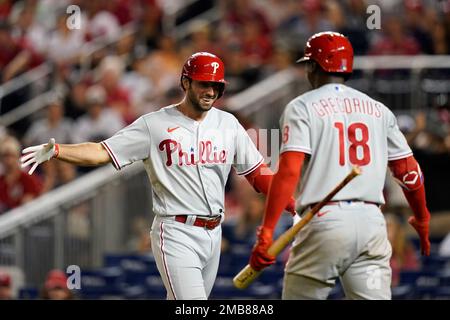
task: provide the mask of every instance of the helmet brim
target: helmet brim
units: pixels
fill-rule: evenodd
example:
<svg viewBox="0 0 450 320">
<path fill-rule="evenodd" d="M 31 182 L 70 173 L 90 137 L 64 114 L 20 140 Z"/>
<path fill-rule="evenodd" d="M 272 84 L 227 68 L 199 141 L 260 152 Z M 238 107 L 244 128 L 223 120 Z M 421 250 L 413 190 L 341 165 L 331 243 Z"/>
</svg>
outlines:
<svg viewBox="0 0 450 320">
<path fill-rule="evenodd" d="M 185 75 L 187 77 L 193 80 L 205 82 L 215 82 L 219 83 L 228 84 L 228 82 L 224 79 L 220 79 L 222 78 L 217 79 L 214 75 L 195 75 L 191 76 Z"/>
<path fill-rule="evenodd" d="M 305 56 L 301 58 L 296 61 L 296 63 L 300 63 L 305 62 L 310 60 L 310 57 L 306 56 Z"/>
</svg>

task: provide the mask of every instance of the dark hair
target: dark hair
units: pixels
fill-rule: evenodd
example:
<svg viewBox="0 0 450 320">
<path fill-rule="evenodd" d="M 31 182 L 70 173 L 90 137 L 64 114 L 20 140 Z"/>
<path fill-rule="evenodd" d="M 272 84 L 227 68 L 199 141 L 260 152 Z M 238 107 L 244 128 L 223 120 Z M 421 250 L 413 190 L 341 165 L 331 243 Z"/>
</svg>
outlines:
<svg viewBox="0 0 450 320">
<path fill-rule="evenodd" d="M 183 79 L 185 78 L 189 80 L 189 83 L 192 83 L 192 79 L 184 75 L 182 75 L 180 81 L 180 85 L 184 92 L 185 90 L 186 92 L 186 88 L 184 88 L 183 83 Z"/>
</svg>

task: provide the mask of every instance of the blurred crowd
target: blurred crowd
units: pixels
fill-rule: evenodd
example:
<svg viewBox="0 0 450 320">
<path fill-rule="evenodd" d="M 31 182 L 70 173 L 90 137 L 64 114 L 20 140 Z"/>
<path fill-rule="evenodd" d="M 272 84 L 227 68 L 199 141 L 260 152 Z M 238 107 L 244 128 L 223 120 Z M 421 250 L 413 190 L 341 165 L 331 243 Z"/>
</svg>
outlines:
<svg viewBox="0 0 450 320">
<path fill-rule="evenodd" d="M 44 300 L 72 300 L 76 298 L 74 292 L 68 288 L 68 278 L 65 272 L 56 268 L 47 273 L 44 283 L 38 289 L 38 298 Z M 8 272 L 0 270 L 0 300 L 10 300 L 18 298 L 17 294 L 18 288 L 14 281 L 13 277 Z"/>
<path fill-rule="evenodd" d="M 102 141 L 141 115 L 178 101 L 183 94 L 179 86 L 180 68 L 187 57 L 197 51 L 208 51 L 219 55 L 226 63 L 227 97 L 241 91 L 271 74 L 289 67 L 300 54 L 308 37 L 318 31 L 335 30 L 348 35 L 354 46 L 356 54 L 450 54 L 450 1 L 402 0 L 378 1 L 350 0 L 329 1 L 311 0 L 234 0 L 196 1 L 195 5 L 180 9 L 175 17 L 175 23 L 190 20 L 185 36 L 177 36 L 172 27 L 167 27 L 169 21 L 173 21 L 174 8 L 182 8 L 182 1 L 138 0 L 59 0 L 5 0 L 0 3 L 0 79 L 3 84 L 46 61 L 54 69 L 51 77 L 35 82 L 3 97 L 0 106 L 0 114 L 5 114 L 29 100 L 36 91 L 64 86 L 63 94 L 57 95 L 40 111 L 5 128 L 0 128 L 0 138 L 9 141 L 1 158 L 0 175 L 0 213 L 19 205 L 38 195 L 70 181 L 88 170 L 57 162 L 40 167 L 36 179 L 19 175 L 20 168 L 11 168 L 21 146 L 46 143 L 51 136 L 59 143 L 75 143 L 85 141 Z M 435 144 L 436 134 L 424 134 L 423 117 L 419 115 L 411 132 L 415 144 L 445 150 L 450 150 L 450 138 L 446 136 Z M 381 7 L 382 30 L 369 30 L 366 25 L 368 15 L 366 9 L 371 3 Z M 67 9 L 68 5 L 78 5 L 81 10 L 80 29 L 69 29 Z M 211 21 L 192 17 L 213 7 L 218 10 L 218 18 Z M 435 110 L 439 121 L 448 121 L 448 101 Z M 218 101 L 219 108 L 226 104 L 226 98 Z M 131 25 L 135 26 L 132 32 L 125 31 Z"/>
</svg>

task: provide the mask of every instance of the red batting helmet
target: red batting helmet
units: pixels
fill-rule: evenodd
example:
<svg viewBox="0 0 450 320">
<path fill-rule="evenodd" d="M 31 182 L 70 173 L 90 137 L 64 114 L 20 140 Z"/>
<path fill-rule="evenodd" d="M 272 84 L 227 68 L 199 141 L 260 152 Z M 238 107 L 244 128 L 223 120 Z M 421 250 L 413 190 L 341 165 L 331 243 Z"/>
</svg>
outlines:
<svg viewBox="0 0 450 320">
<path fill-rule="evenodd" d="M 224 64 L 220 58 L 213 54 L 206 52 L 199 52 L 190 56 L 185 63 L 183 67 L 181 78 L 184 76 L 197 81 L 201 81 L 218 82 L 223 84 L 222 88 L 219 93 L 219 99 L 223 94 L 226 82 L 224 78 L 225 70 Z"/>
<path fill-rule="evenodd" d="M 309 38 L 305 47 L 304 57 L 296 61 L 301 62 L 312 60 L 318 63 L 324 71 L 335 73 L 352 73 L 353 67 L 353 49 L 351 44 L 345 36 L 336 32 L 320 32 Z"/>
</svg>

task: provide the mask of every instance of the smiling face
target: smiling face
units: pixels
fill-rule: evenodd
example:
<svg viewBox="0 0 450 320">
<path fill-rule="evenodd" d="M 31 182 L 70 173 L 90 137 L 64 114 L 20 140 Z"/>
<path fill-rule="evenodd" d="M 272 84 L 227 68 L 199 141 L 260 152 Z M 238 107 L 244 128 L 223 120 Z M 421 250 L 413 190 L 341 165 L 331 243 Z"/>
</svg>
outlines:
<svg viewBox="0 0 450 320">
<path fill-rule="evenodd" d="M 186 88 L 186 96 L 187 100 L 192 106 L 196 111 L 202 112 L 209 111 L 212 107 L 214 103 L 218 98 L 221 87 L 223 84 L 216 82 L 190 80 L 184 77 L 183 82 L 184 88 Z"/>
</svg>

